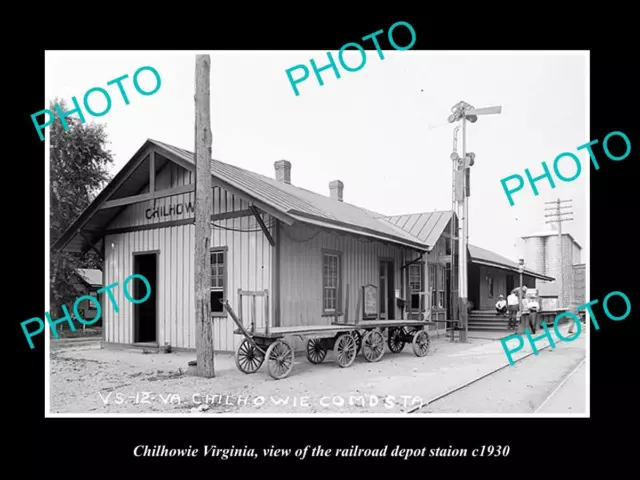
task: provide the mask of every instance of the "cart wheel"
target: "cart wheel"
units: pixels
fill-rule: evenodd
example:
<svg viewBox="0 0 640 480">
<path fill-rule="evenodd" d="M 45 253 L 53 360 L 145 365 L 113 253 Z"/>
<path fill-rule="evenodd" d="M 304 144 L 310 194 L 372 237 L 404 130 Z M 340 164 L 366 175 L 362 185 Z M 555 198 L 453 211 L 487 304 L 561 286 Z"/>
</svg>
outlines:
<svg viewBox="0 0 640 480">
<path fill-rule="evenodd" d="M 351 332 L 356 342 L 356 348 L 357 346 L 356 352 L 356 356 L 357 356 L 361 349 L 362 345 L 362 336 L 359 331 L 355 330 Z"/>
<path fill-rule="evenodd" d="M 427 332 L 423 330 L 420 330 L 415 332 L 413 337 L 412 344 L 413 351 L 416 356 L 421 357 L 425 356 L 427 354 L 430 347 L 430 339 Z"/>
<path fill-rule="evenodd" d="M 363 353 L 367 361 L 372 362 L 376 362 L 380 360 L 384 354 L 384 336 L 379 330 L 375 329 L 367 332 L 363 337 L 362 344 Z"/>
<path fill-rule="evenodd" d="M 342 333 L 337 338 L 334 345 L 334 352 L 335 358 L 339 366 L 343 368 L 349 367 L 355 360 L 357 353 L 357 345 L 354 336 L 350 333 Z"/>
<path fill-rule="evenodd" d="M 406 328 L 404 327 L 399 328 L 393 328 L 389 330 L 388 337 L 388 344 L 389 350 L 393 353 L 397 353 L 401 352 L 404 348 L 406 343 L 402 340 L 403 336 L 407 335 Z"/>
<path fill-rule="evenodd" d="M 261 366 L 264 360 L 263 354 L 248 340 L 244 339 L 236 351 L 235 362 L 238 369 L 245 374 L 251 374 L 256 372 Z"/>
<path fill-rule="evenodd" d="M 284 340 L 277 340 L 269 346 L 266 353 L 268 372 L 275 379 L 281 379 L 289 375 L 293 367 L 294 359 L 294 351 L 290 344 Z"/>
<path fill-rule="evenodd" d="M 318 338 L 309 338 L 307 342 L 306 349 L 306 354 L 307 358 L 310 362 L 314 364 L 318 364 L 322 363 L 326 356 L 327 350 L 323 345 L 322 340 Z"/>
</svg>

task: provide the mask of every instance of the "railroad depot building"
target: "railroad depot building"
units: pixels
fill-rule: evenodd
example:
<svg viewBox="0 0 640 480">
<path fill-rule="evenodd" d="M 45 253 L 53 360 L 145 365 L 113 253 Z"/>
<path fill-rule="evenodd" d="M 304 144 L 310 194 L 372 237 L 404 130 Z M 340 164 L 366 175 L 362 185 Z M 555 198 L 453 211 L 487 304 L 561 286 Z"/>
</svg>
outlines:
<svg viewBox="0 0 640 480">
<path fill-rule="evenodd" d="M 377 287 L 376 317 L 386 319 L 430 319 L 437 322 L 428 329 L 444 331 L 456 289 L 456 273 L 451 274 L 451 261 L 457 259 L 456 242 L 450 242 L 451 222 L 458 222 L 452 211 L 426 213 L 389 217 L 343 202 L 343 184 L 338 180 L 331 182 L 326 196 L 292 185 L 290 162 L 276 161 L 274 179 L 212 159 L 211 278 L 211 311 L 215 351 L 235 351 L 242 340 L 219 300 L 225 298 L 236 312 L 242 311 L 245 326 L 254 318 L 257 328 L 264 328 L 267 313 L 273 326 L 326 325 L 364 314 L 359 293 L 368 284 Z M 162 346 L 168 344 L 177 349 L 196 349 L 194 266 L 195 163 L 193 153 L 149 139 L 51 248 L 77 252 L 98 251 L 103 260 L 103 285 L 119 284 L 112 291 L 119 309 L 117 313 L 105 294 L 101 294 L 103 313 L 103 342 L 108 345 Z M 469 298 L 480 309 L 492 309 L 500 294 L 506 295 L 510 288 L 517 286 L 518 264 L 487 250 L 469 245 Z M 136 305 L 126 299 L 121 286 L 125 278 L 134 273 L 145 275 L 153 289 L 148 301 Z M 268 304 L 259 303 L 253 311 L 247 297 L 240 309 L 238 291 L 268 291 Z M 551 281 L 550 277 L 526 269 L 524 283 L 534 287 L 536 279 Z"/>
</svg>

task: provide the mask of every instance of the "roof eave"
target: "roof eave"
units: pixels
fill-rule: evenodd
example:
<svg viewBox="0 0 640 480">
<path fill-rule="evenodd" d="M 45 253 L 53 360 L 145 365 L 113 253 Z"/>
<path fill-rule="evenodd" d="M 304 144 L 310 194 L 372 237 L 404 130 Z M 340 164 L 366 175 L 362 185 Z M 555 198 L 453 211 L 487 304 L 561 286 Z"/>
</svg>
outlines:
<svg viewBox="0 0 640 480">
<path fill-rule="evenodd" d="M 51 246 L 52 253 L 65 250 L 67 246 L 80 231 L 109 199 L 112 194 L 119 188 L 146 157 L 147 153 L 152 149 L 171 161 L 182 167 L 191 171 L 195 171 L 195 166 L 191 163 L 186 161 L 153 140 L 147 140 L 125 165 L 98 195 L 94 200 L 76 219 Z M 294 221 L 292 217 L 285 212 L 266 203 L 256 198 L 240 187 L 232 184 L 212 174 L 212 183 L 220 186 L 231 192 L 246 198 L 262 210 L 288 225 L 292 225 Z"/>
<path fill-rule="evenodd" d="M 145 158 L 148 149 L 155 145 L 152 141 L 147 140 L 107 185 L 76 219 L 51 246 L 51 252 L 57 252 L 63 250 L 88 222 L 99 209 L 133 172 Z"/>
<path fill-rule="evenodd" d="M 375 240 L 388 242 L 411 248 L 423 252 L 427 252 L 430 250 L 428 246 L 423 244 L 385 234 L 378 232 L 373 232 L 368 229 L 355 226 L 342 224 L 342 223 L 322 218 L 316 218 L 306 214 L 300 214 L 303 212 L 297 212 L 289 211 L 290 215 L 299 222 L 325 228 L 332 229 L 366 237 L 375 239 Z"/>
<path fill-rule="evenodd" d="M 514 272 L 519 274 L 519 271 L 517 267 L 501 264 L 498 263 L 480 259 L 471 259 L 471 263 L 493 267 Z M 547 281 L 554 281 L 556 278 L 551 277 L 528 270 L 524 270 L 523 274 Z"/>
</svg>

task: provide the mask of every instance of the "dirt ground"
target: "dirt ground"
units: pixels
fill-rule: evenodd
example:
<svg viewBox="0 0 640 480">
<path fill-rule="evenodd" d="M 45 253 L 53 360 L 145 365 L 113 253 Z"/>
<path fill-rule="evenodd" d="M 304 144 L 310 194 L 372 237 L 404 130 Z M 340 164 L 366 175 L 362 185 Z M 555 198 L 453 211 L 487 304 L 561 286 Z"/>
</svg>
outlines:
<svg viewBox="0 0 640 480">
<path fill-rule="evenodd" d="M 141 350 L 125 349 L 119 350 L 101 349 L 99 341 L 87 339 L 52 341 L 50 384 L 50 413 L 137 414 L 188 414 L 203 415 L 223 413 L 246 414 L 374 413 L 391 414 L 402 413 L 466 382 L 505 364 L 507 360 L 500 342 L 490 338 L 472 339 L 467 344 L 453 343 L 442 337 L 432 339 L 430 354 L 421 358 L 414 356 L 410 344 L 399 354 L 386 353 L 378 363 L 368 363 L 360 354 L 350 368 L 338 368 L 330 351 L 322 365 L 311 365 L 303 354 L 297 354 L 293 370 L 287 378 L 275 381 L 268 374 L 264 364 L 256 374 L 246 375 L 237 370 L 232 354 L 215 354 L 216 378 L 208 379 L 186 375 L 188 362 L 195 359 L 195 353 L 143 354 Z M 513 356 L 518 358 L 532 351 L 527 342 L 524 348 Z M 546 340 L 536 344 L 539 349 L 545 345 Z"/>
<path fill-rule="evenodd" d="M 585 357 L 585 338 L 581 337 L 572 342 L 558 344 L 557 348 L 544 350 L 537 356 L 531 356 L 517 363 L 513 366 L 502 370 L 421 409 L 421 413 L 510 413 L 515 414 L 534 413 L 537 409 L 565 378 Z M 574 374 L 561 391 L 564 395 L 554 395 L 554 401 L 547 404 L 540 413 L 585 414 L 586 370 L 583 363 L 582 368 Z"/>
<path fill-rule="evenodd" d="M 558 390 L 553 392 L 552 396 L 542 406 L 537 412 L 540 414 L 573 414 L 586 412 L 586 399 L 584 393 L 586 389 L 587 368 L 587 364 L 583 363 L 567 380 L 564 384 L 560 385 Z"/>
</svg>

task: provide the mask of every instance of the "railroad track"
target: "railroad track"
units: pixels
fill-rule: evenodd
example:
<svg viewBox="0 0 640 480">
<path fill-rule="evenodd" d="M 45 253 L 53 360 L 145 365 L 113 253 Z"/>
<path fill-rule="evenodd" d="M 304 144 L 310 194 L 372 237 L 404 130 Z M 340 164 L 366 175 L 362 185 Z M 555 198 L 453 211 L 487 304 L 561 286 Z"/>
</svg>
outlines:
<svg viewBox="0 0 640 480">
<path fill-rule="evenodd" d="M 470 381 L 452 389 L 431 399 L 427 402 L 412 408 L 406 412 L 408 413 L 414 413 L 456 392 L 468 387 L 473 384 L 498 372 L 512 365 L 508 362 L 503 365 L 489 372 Z M 515 364 L 535 354 L 533 351 L 525 355 L 514 361 Z M 538 349 L 538 353 L 551 347 L 551 344 L 550 344 Z M 559 388 L 566 380 L 578 367 L 575 368 L 563 381 L 558 387 Z M 550 397 L 542 403 L 545 404 Z M 555 394 L 556 389 L 550 396 Z M 584 363 L 584 358 L 583 360 L 580 364 Z"/>
<path fill-rule="evenodd" d="M 585 362 L 586 358 L 585 356 L 578 364 L 562 381 L 547 397 L 536 409 L 533 413 L 538 413 L 555 395 L 562 387 Z"/>
</svg>

